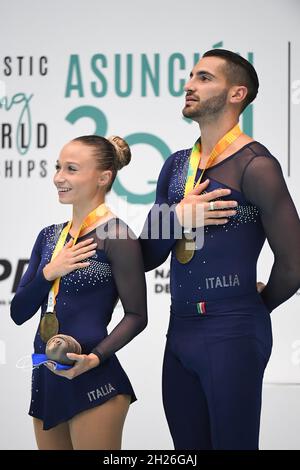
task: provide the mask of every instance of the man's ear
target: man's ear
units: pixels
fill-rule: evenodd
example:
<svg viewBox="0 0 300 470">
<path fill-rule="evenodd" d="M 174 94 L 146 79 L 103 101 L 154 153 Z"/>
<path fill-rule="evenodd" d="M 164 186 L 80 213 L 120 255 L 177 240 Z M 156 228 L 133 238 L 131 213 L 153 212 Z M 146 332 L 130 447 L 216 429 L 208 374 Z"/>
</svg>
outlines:
<svg viewBox="0 0 300 470">
<path fill-rule="evenodd" d="M 229 99 L 230 103 L 235 104 L 241 104 L 245 99 L 248 93 L 248 90 L 246 86 L 238 85 L 240 86 L 235 86 L 231 87 L 229 94 Z"/>
</svg>

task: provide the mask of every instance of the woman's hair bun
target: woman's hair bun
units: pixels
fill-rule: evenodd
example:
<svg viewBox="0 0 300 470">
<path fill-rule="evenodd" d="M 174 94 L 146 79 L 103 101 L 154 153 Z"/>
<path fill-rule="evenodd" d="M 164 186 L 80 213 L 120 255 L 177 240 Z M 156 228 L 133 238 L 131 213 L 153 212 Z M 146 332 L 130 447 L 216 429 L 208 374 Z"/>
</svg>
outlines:
<svg viewBox="0 0 300 470">
<path fill-rule="evenodd" d="M 126 141 L 122 138 L 118 136 L 111 136 L 107 138 L 110 143 L 114 146 L 116 152 L 117 160 L 117 169 L 119 170 L 123 167 L 129 164 L 129 163 L 131 159 L 131 153 L 130 148 Z"/>
</svg>

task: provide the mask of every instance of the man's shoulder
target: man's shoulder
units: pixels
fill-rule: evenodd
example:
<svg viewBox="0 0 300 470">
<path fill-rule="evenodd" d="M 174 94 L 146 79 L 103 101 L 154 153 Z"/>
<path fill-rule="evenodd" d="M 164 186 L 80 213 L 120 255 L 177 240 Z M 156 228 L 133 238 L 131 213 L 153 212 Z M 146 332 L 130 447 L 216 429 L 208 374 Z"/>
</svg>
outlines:
<svg viewBox="0 0 300 470">
<path fill-rule="evenodd" d="M 261 156 L 270 157 L 274 158 L 274 157 L 269 149 L 264 145 L 260 142 L 255 140 L 250 143 L 250 147 L 252 152 L 255 156 Z"/>
<path fill-rule="evenodd" d="M 179 172 L 183 170 L 188 162 L 191 149 L 183 149 L 175 152 L 170 155 L 165 161 L 161 169 L 160 174 L 160 180 L 161 182 L 169 179 L 173 173 L 174 172 Z"/>
<path fill-rule="evenodd" d="M 272 171 L 272 169 L 276 169 L 281 168 L 281 165 L 279 159 L 275 157 L 271 151 L 264 145 L 260 142 L 254 140 L 247 148 L 251 151 L 245 153 L 244 166 L 244 170 L 248 170 L 250 168 L 254 170 L 268 174 L 268 171 Z"/>
<path fill-rule="evenodd" d="M 191 152 L 192 148 L 188 148 L 184 149 L 181 149 L 176 151 L 169 156 L 169 158 L 175 159 L 178 158 L 184 158 L 189 157 L 189 156 Z"/>
<path fill-rule="evenodd" d="M 187 161 L 190 155 L 192 149 L 190 148 L 186 148 L 188 149 L 182 149 L 178 150 L 173 153 L 168 157 L 167 158 L 164 163 L 164 167 L 170 168 L 177 164 L 183 163 Z"/>
</svg>

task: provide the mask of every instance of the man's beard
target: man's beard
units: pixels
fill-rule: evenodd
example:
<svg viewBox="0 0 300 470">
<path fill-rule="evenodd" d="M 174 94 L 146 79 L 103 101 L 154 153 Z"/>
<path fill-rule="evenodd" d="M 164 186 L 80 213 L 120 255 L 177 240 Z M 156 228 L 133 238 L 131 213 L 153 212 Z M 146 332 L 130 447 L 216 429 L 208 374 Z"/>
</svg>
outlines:
<svg viewBox="0 0 300 470">
<path fill-rule="evenodd" d="M 220 94 L 207 99 L 204 101 L 195 101 L 193 107 L 185 106 L 182 112 L 185 117 L 196 120 L 200 119 L 209 120 L 216 117 L 216 115 L 220 114 L 224 108 L 226 104 L 228 91 L 224 89 Z"/>
</svg>

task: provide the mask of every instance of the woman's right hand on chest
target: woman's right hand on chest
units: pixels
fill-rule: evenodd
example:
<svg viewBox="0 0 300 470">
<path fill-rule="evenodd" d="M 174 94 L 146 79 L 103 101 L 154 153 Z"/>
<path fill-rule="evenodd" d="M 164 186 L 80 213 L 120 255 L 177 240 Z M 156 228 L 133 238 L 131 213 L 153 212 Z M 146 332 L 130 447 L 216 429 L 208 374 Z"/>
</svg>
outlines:
<svg viewBox="0 0 300 470">
<path fill-rule="evenodd" d="M 61 277 L 77 269 L 81 269 L 89 266 L 90 263 L 88 261 L 82 262 L 84 260 L 94 255 L 96 252 L 97 243 L 94 243 L 94 238 L 89 238 L 73 246 L 73 241 L 72 239 L 67 243 L 53 260 L 44 267 L 43 272 L 45 278 L 49 281 L 53 281 L 57 278 Z"/>
</svg>

